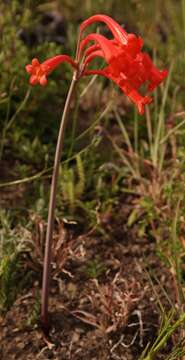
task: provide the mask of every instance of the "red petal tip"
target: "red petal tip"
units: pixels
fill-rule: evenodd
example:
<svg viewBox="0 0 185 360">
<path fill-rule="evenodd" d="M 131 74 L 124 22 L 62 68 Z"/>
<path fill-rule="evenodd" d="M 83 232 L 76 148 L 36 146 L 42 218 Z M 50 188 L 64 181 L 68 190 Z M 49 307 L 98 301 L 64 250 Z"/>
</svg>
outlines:
<svg viewBox="0 0 185 360">
<path fill-rule="evenodd" d="M 37 58 L 33 58 L 35 59 L 32 59 L 32 64 L 33 66 L 37 66 L 40 65 L 39 60 Z"/>
<path fill-rule="evenodd" d="M 144 97 L 140 99 L 142 100 L 138 101 L 137 105 L 138 109 L 140 115 L 144 115 L 145 111 L 145 105 L 150 104 L 153 100 L 151 97 L 147 96 Z"/>
<path fill-rule="evenodd" d="M 31 74 L 32 72 L 32 65 L 29 64 L 25 66 L 25 68 L 27 72 L 27 73 Z"/>
<path fill-rule="evenodd" d="M 40 82 L 39 80 L 41 86 L 46 86 L 48 81 L 47 80 L 46 76 L 44 75 L 40 78 Z"/>
</svg>

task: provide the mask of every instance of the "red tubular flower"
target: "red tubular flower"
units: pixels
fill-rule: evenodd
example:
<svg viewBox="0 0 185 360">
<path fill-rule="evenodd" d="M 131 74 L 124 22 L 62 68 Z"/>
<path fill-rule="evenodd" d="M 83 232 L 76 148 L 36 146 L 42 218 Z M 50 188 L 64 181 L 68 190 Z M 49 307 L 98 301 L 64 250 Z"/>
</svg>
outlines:
<svg viewBox="0 0 185 360">
<path fill-rule="evenodd" d="M 90 25 L 96 22 L 101 22 L 105 23 L 112 33 L 116 41 L 123 43 L 121 44 L 126 44 L 127 42 L 128 35 L 126 31 L 115 21 L 110 17 L 106 15 L 97 14 L 97 15 L 92 16 L 86 20 L 80 25 L 80 30 L 82 34 L 86 28 Z"/>
<path fill-rule="evenodd" d="M 32 64 L 26 65 L 26 71 L 31 75 L 30 78 L 30 84 L 33 85 L 40 83 L 40 85 L 45 86 L 47 83 L 47 75 L 51 72 L 60 64 L 64 62 L 68 62 L 70 64 L 75 68 L 77 68 L 77 65 L 73 59 L 66 55 L 58 55 L 45 61 L 41 64 L 40 64 L 38 59 L 35 58 L 32 60 Z"/>
<path fill-rule="evenodd" d="M 83 22 L 80 28 L 83 33 L 87 26 L 95 22 L 103 21 L 109 28 L 114 36 L 113 40 L 107 40 L 104 36 L 97 34 L 91 34 L 86 36 L 81 42 L 80 51 L 82 52 L 85 46 L 87 46 L 90 41 L 94 41 L 94 45 L 92 45 L 84 52 L 85 58 L 84 62 L 85 64 L 83 75 L 98 74 L 106 77 L 114 81 L 121 89 L 136 105 L 140 114 L 144 113 L 145 105 L 152 102 L 152 98 L 149 96 L 142 96 L 138 91 L 142 84 L 146 82 L 148 83 L 148 91 L 153 91 L 164 79 L 167 75 L 167 70 L 159 71 L 154 65 L 148 54 L 142 52 L 143 40 L 139 37 L 137 37 L 133 34 L 127 34 L 117 23 L 107 16 L 101 15 L 95 15 Z M 103 57 L 108 66 L 101 70 L 89 70 L 88 66 L 93 59 L 98 56 L 99 57 Z"/>
<path fill-rule="evenodd" d="M 102 35 L 94 33 L 92 33 L 88 35 L 87 34 L 86 38 L 81 41 L 80 48 L 80 52 L 82 52 L 82 51 L 86 45 L 88 45 L 89 42 L 93 41 L 97 42 L 96 43 L 103 52 L 104 54 L 105 59 L 107 62 L 112 59 L 115 55 L 115 53 L 116 49 L 111 40 L 109 40 Z"/>
<path fill-rule="evenodd" d="M 85 76 L 90 75 L 95 75 L 95 74 L 103 76 L 115 82 L 125 94 L 129 97 L 132 102 L 134 102 L 138 109 L 139 114 L 142 115 L 144 114 L 145 106 L 145 105 L 149 104 L 153 101 L 151 96 L 143 96 L 133 87 L 131 83 L 125 81 L 124 77 L 121 82 L 120 78 L 114 77 L 113 76 L 109 71 L 108 67 L 105 68 L 101 70 L 86 70 L 84 73 Z"/>
<path fill-rule="evenodd" d="M 47 82 L 47 75 L 61 63 L 65 61 L 71 64 L 74 68 L 78 69 L 78 79 L 83 76 L 95 74 L 101 75 L 110 79 L 115 82 L 137 107 L 140 114 L 144 114 L 145 105 L 152 102 L 152 98 L 148 95 L 142 96 L 139 92 L 140 87 L 147 82 L 149 92 L 153 91 L 167 76 L 167 70 L 159 71 L 153 63 L 148 54 L 142 52 L 143 40 L 139 37 L 133 34 L 129 34 L 115 21 L 106 15 L 97 14 L 84 21 L 80 27 L 80 43 L 77 55 L 78 63 L 66 55 L 59 55 L 45 61 L 41 65 L 37 59 L 32 59 L 32 64 L 26 66 L 27 72 L 31 75 L 30 80 L 31 86 L 40 83 L 43 87 Z M 96 22 L 102 22 L 106 24 L 114 37 L 109 40 L 104 36 L 96 33 L 92 33 L 81 39 L 86 28 Z M 97 56 L 105 59 L 106 65 L 102 70 L 89 68 L 90 64 Z"/>
</svg>

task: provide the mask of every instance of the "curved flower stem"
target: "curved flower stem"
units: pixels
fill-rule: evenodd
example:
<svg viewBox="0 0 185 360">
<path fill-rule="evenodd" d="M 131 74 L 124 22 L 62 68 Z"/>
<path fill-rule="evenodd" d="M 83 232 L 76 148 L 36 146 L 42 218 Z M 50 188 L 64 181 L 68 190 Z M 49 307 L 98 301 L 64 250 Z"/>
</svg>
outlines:
<svg viewBox="0 0 185 360">
<path fill-rule="evenodd" d="M 57 143 L 55 155 L 54 165 L 51 185 L 49 206 L 48 213 L 48 220 L 47 227 L 46 240 L 44 260 L 43 277 L 42 284 L 41 307 L 41 323 L 43 330 L 47 333 L 49 329 L 48 314 L 48 308 L 49 288 L 50 284 L 51 262 L 52 240 L 54 224 L 54 215 L 56 203 L 57 183 L 58 178 L 60 161 L 63 147 L 64 139 L 64 134 L 70 108 L 71 102 L 73 96 L 77 81 L 77 71 L 75 71 L 70 86 L 65 104 L 60 127 Z"/>
</svg>

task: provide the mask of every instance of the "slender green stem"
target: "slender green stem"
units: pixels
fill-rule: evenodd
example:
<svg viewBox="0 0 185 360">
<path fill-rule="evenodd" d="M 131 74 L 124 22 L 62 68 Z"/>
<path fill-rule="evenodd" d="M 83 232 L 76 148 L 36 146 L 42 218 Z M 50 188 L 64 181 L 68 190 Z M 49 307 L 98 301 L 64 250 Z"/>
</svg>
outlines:
<svg viewBox="0 0 185 360">
<path fill-rule="evenodd" d="M 54 215 L 56 203 L 57 183 L 59 171 L 60 161 L 63 147 L 64 139 L 64 134 L 70 108 L 71 102 L 73 96 L 77 81 L 77 71 L 75 71 L 73 77 L 69 90 L 63 112 L 58 138 L 55 155 L 54 165 L 51 186 L 49 207 L 48 214 L 48 220 L 46 238 L 45 253 L 44 260 L 43 277 L 42 288 L 41 311 L 41 323 L 44 331 L 48 331 L 49 326 L 48 317 L 48 310 L 49 288 L 50 284 L 51 262 L 51 256 L 52 240 L 54 224 Z"/>
</svg>

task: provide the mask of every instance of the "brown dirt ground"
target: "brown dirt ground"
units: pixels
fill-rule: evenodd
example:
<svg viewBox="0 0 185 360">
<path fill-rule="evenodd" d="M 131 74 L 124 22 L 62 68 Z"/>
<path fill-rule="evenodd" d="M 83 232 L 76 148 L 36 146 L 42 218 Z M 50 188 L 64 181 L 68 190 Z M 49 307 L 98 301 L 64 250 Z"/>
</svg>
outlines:
<svg viewBox="0 0 185 360">
<path fill-rule="evenodd" d="M 59 360 L 103 360 L 114 359 L 129 360 L 138 359 L 148 342 L 153 342 L 156 337 L 161 319 L 158 303 L 159 298 L 167 311 L 170 307 L 163 290 L 163 288 L 174 303 L 173 279 L 169 271 L 160 260 L 156 253 L 156 247 L 154 241 L 144 238 L 137 238 L 137 226 L 128 231 L 125 223 L 132 206 L 132 202 L 129 198 L 121 200 L 114 210 L 114 214 L 107 213 L 101 220 L 105 233 L 99 234 L 95 231 L 82 235 L 77 235 L 62 226 L 59 235 L 56 236 L 54 250 L 57 254 L 58 264 L 53 271 L 53 276 L 50 301 L 50 314 L 51 324 L 50 337 L 46 340 L 38 325 L 29 325 L 30 319 L 32 319 L 36 302 L 35 293 L 40 287 L 40 270 L 36 272 L 36 280 L 32 287 L 19 296 L 13 306 L 0 320 L 0 331 L 1 341 L 0 356 L 1 360 L 33 360 L 37 359 L 44 360 L 50 359 Z M 157 359 L 163 359 L 173 345 L 171 340 L 166 346 L 165 351 L 159 355 Z M 91 278 L 94 270 L 97 278 Z M 63 271 L 57 270 L 62 266 Z"/>
</svg>

